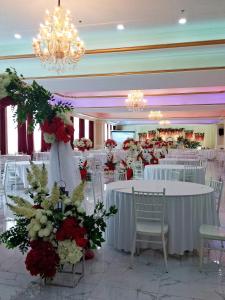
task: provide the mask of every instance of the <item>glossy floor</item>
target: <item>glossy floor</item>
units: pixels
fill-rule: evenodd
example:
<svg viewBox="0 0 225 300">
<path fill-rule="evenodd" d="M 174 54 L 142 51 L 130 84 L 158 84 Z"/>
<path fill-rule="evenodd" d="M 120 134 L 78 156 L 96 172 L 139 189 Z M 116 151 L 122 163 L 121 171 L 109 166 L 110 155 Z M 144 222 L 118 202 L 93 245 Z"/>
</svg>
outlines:
<svg viewBox="0 0 225 300">
<path fill-rule="evenodd" d="M 29 299 L 52 300 L 71 299 L 82 300 L 121 300 L 126 299 L 131 300 L 135 299 L 140 300 L 186 300 L 190 299 L 213 300 L 225 300 L 225 258 L 219 267 L 218 260 L 219 254 L 211 251 L 209 260 L 206 259 L 202 274 L 198 270 L 198 257 L 188 254 L 182 257 L 169 257 L 169 273 L 165 273 L 162 255 L 157 251 L 154 252 L 149 250 L 144 252 L 139 256 L 135 258 L 134 269 L 129 269 L 129 255 L 125 253 L 117 251 L 105 245 L 95 253 L 95 259 L 86 262 L 86 274 L 75 289 L 40 285 L 38 280 L 27 273 L 24 264 L 24 256 L 16 250 L 6 250 L 3 245 L 0 248 L 0 300 L 25 300 Z M 212 177 L 216 179 L 220 178 L 225 179 L 225 170 L 215 162 L 209 162 L 207 170 L 207 178 Z M 224 197 L 221 208 L 221 223 L 225 224 L 225 206 Z M 4 222 L 3 205 L 0 210 L 1 228 L 11 225 Z"/>
</svg>

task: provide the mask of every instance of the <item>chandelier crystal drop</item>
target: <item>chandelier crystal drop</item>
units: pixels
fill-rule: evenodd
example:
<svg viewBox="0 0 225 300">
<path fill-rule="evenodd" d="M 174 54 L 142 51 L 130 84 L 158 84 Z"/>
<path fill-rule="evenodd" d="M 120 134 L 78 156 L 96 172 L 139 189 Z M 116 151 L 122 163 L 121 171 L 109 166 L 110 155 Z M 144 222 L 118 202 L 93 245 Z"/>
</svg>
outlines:
<svg viewBox="0 0 225 300">
<path fill-rule="evenodd" d="M 39 33 L 36 38 L 33 39 L 33 47 L 35 55 L 41 60 L 47 68 L 54 71 L 61 72 L 73 68 L 75 65 L 85 53 L 85 49 L 83 41 L 80 40 L 77 30 L 74 25 L 71 21 L 70 11 L 63 8 L 60 4 L 60 0 L 58 0 L 58 5 L 51 14 L 47 9 L 46 14 L 45 23 L 40 25 Z"/>
<path fill-rule="evenodd" d="M 127 107 L 129 111 L 142 111 L 145 107 L 147 103 L 148 102 L 144 99 L 144 95 L 142 91 L 140 90 L 132 90 L 128 95 L 128 97 L 125 102 L 126 102 Z"/>
<path fill-rule="evenodd" d="M 154 120 L 158 120 L 162 118 L 163 116 L 161 112 L 162 111 L 150 111 L 149 116 L 150 119 Z"/>
</svg>

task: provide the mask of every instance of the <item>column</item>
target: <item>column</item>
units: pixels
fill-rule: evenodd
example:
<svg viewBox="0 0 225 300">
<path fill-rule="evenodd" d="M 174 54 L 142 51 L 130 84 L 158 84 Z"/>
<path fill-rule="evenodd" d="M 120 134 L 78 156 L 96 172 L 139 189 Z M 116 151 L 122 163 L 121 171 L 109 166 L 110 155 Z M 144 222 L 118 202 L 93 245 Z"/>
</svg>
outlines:
<svg viewBox="0 0 225 300">
<path fill-rule="evenodd" d="M 95 148 L 98 149 L 103 148 L 104 146 L 104 138 L 105 122 L 101 120 L 96 120 L 94 123 L 95 127 L 94 125 L 94 134 Z"/>
</svg>

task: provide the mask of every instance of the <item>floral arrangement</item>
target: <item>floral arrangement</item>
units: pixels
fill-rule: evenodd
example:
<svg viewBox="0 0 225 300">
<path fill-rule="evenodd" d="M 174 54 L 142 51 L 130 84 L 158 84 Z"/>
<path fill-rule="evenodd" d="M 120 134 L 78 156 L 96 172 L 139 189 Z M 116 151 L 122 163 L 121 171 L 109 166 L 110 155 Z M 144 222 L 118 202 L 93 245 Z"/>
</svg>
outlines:
<svg viewBox="0 0 225 300">
<path fill-rule="evenodd" d="M 72 138 L 74 133 L 74 129 L 73 124 L 70 120 L 66 115 L 67 114 L 62 114 L 56 113 L 56 117 L 55 115 L 51 120 L 47 119 L 41 124 L 41 128 L 43 132 L 45 142 L 49 144 L 51 144 L 55 142 L 62 142 L 66 143 L 70 141 Z"/>
<path fill-rule="evenodd" d="M 149 130 L 148 133 L 148 139 L 154 138 L 156 135 L 156 130 Z"/>
<path fill-rule="evenodd" d="M 92 141 L 89 139 L 83 137 L 79 139 L 76 139 L 74 142 L 74 146 L 79 150 L 83 152 L 86 150 L 90 150 L 88 149 L 92 148 Z"/>
<path fill-rule="evenodd" d="M 141 133 L 138 133 L 139 138 L 139 142 L 145 141 L 147 138 L 147 133 L 145 132 Z"/>
<path fill-rule="evenodd" d="M 204 135 L 206 134 L 202 133 L 195 133 L 195 140 L 198 141 L 203 141 L 204 139 Z"/>
<path fill-rule="evenodd" d="M 28 252 L 25 261 L 26 268 L 31 275 L 40 276 L 43 278 L 53 278 L 61 265 L 66 264 L 76 264 L 81 260 L 86 250 L 100 246 L 103 241 L 103 233 L 106 227 L 105 219 L 115 214 L 117 210 L 113 205 L 106 211 L 102 202 L 98 202 L 92 215 L 87 215 L 82 206 L 84 183 L 81 183 L 74 191 L 70 198 L 55 183 L 50 194 L 47 188 L 47 182 L 48 178 L 46 169 L 44 165 L 40 168 L 32 163 L 31 168 L 27 176 L 30 187 L 28 192 L 33 202 L 32 203 L 18 196 L 9 196 L 14 204 L 7 204 L 16 216 L 16 225 L 0 235 L 0 242 L 4 243 L 6 247 L 10 249 L 18 247 L 22 253 Z"/>
<path fill-rule="evenodd" d="M 135 139 L 130 138 L 126 139 L 123 143 L 123 147 L 122 145 L 123 150 L 127 150 L 140 152 L 141 150 L 141 146 L 139 142 L 134 140 Z"/>
<path fill-rule="evenodd" d="M 109 149 L 115 148 L 117 145 L 116 141 L 112 139 L 107 139 L 105 142 L 105 147 Z"/>
<path fill-rule="evenodd" d="M 89 166 L 87 159 L 81 158 L 80 158 L 78 166 L 79 166 L 80 173 L 81 177 L 81 180 L 86 181 L 87 179 L 88 172 Z"/>
<path fill-rule="evenodd" d="M 137 159 L 138 160 L 143 162 L 141 163 L 145 166 L 150 164 L 150 157 L 149 150 L 147 149 L 143 149 L 143 151 L 138 154 Z"/>
<path fill-rule="evenodd" d="M 157 131 L 162 134 L 170 134 L 174 135 L 181 134 L 184 130 L 184 128 L 157 128 Z"/>
<path fill-rule="evenodd" d="M 193 138 L 193 132 L 195 131 L 191 130 L 186 130 L 184 131 L 185 135 L 185 138 L 189 139 Z"/>
<path fill-rule="evenodd" d="M 116 167 L 116 162 L 114 162 L 114 157 L 113 153 L 109 152 L 107 155 L 107 163 L 106 161 L 104 171 L 108 173 L 110 172 L 114 172 Z"/>
<path fill-rule="evenodd" d="M 132 179 L 133 175 L 133 171 L 132 167 L 134 162 L 134 159 L 133 158 L 128 156 L 125 160 L 121 160 L 120 163 L 120 169 L 124 169 L 123 170 L 125 169 L 127 174 L 127 180 L 128 180 Z"/>
<path fill-rule="evenodd" d="M 151 152 L 150 153 L 151 157 L 150 162 L 150 164 L 159 164 L 159 160 L 155 155 L 153 151 Z"/>
<path fill-rule="evenodd" d="M 154 143 L 149 139 L 145 139 L 147 140 L 141 142 L 141 147 L 144 149 L 149 149 L 153 148 Z"/>
</svg>

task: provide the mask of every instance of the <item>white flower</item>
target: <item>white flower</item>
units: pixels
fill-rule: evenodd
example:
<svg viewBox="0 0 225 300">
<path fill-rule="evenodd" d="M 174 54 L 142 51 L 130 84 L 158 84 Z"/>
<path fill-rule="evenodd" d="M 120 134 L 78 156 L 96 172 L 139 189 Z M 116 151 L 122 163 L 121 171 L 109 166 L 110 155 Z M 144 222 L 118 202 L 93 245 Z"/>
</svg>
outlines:
<svg viewBox="0 0 225 300">
<path fill-rule="evenodd" d="M 40 237 L 44 237 L 44 230 L 42 228 L 38 233 L 39 238 Z"/>
<path fill-rule="evenodd" d="M 56 139 L 55 134 L 49 134 L 45 132 L 44 135 L 44 139 L 46 143 L 50 143 L 50 144 L 54 143 Z"/>
<path fill-rule="evenodd" d="M 82 254 L 81 248 L 77 246 L 75 241 L 67 240 L 63 240 L 65 241 L 59 241 L 58 243 L 58 247 L 57 251 L 60 258 L 60 263 L 63 264 L 67 263 L 74 264 L 80 261 Z"/>
<path fill-rule="evenodd" d="M 46 224 L 47 220 L 48 220 L 46 216 L 44 214 L 40 219 L 40 223 L 42 224 Z"/>
<path fill-rule="evenodd" d="M 42 215 L 42 210 L 41 209 L 37 209 L 36 214 L 36 219 L 41 219 Z"/>
<path fill-rule="evenodd" d="M 83 207 L 79 206 L 78 205 L 77 210 L 79 213 L 84 213 L 85 211 L 85 209 Z"/>
</svg>

